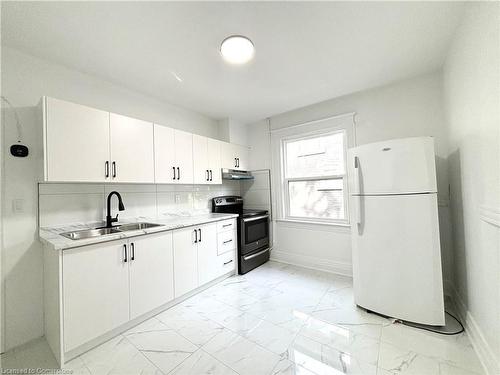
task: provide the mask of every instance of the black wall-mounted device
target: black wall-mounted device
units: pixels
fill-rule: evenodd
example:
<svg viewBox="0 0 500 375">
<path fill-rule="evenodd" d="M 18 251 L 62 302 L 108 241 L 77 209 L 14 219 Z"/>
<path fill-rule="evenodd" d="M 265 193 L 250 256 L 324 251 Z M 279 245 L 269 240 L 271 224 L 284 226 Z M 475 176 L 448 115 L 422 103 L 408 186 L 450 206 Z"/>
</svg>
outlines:
<svg viewBox="0 0 500 375">
<path fill-rule="evenodd" d="M 10 149 L 11 154 L 15 157 L 24 157 L 28 156 L 29 152 L 29 150 L 27 146 L 20 144 L 15 144 L 11 146 Z"/>
</svg>

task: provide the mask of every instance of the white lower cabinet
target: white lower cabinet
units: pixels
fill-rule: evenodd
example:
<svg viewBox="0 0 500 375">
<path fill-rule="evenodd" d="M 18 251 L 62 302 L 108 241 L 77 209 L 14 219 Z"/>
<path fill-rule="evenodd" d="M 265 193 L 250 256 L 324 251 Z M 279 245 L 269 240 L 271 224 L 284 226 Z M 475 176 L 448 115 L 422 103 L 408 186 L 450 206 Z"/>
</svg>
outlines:
<svg viewBox="0 0 500 375">
<path fill-rule="evenodd" d="M 197 240 L 196 242 L 197 229 L 189 228 L 175 230 L 173 234 L 174 262 L 174 280 L 175 292 L 174 294 L 176 298 L 194 289 L 198 286 Z"/>
<path fill-rule="evenodd" d="M 200 286 L 218 277 L 216 270 L 215 272 L 216 265 L 215 261 L 217 257 L 217 229 L 216 224 L 210 224 L 201 227 L 201 235 L 198 241 L 198 273 Z"/>
<path fill-rule="evenodd" d="M 219 255 L 218 246 L 218 223 L 212 223 L 183 229 L 157 233 L 59 251 L 48 248 L 44 248 L 45 327 L 47 340 L 60 364 L 64 363 L 67 354 L 73 357 L 80 354 L 87 348 L 98 343 L 114 330 L 118 332 L 127 327 L 126 323 L 140 318 L 181 296 L 234 270 L 234 251 Z M 236 224 L 233 220 L 229 227 L 233 228 Z"/>
<path fill-rule="evenodd" d="M 124 261 L 126 241 L 114 241 L 110 243 L 88 246 L 63 251 L 62 263 L 63 275 L 62 279 L 63 285 L 64 351 L 69 351 L 129 321 L 129 274 L 128 263 Z"/>
<path fill-rule="evenodd" d="M 167 232 L 154 235 L 145 236 L 130 240 L 128 246 L 129 254 L 130 286 L 130 318 L 133 319 L 150 311 L 174 299 L 174 280 L 173 255 L 172 232 Z"/>
</svg>

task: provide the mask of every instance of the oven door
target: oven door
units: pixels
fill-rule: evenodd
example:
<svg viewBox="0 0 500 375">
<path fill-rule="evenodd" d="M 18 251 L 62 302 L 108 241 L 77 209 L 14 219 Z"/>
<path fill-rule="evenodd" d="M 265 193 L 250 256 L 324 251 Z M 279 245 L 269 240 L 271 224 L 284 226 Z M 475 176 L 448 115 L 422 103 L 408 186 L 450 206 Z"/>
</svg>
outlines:
<svg viewBox="0 0 500 375">
<path fill-rule="evenodd" d="M 241 219 L 240 247 L 241 251 L 241 255 L 245 255 L 269 245 L 269 215 L 265 214 Z"/>
</svg>

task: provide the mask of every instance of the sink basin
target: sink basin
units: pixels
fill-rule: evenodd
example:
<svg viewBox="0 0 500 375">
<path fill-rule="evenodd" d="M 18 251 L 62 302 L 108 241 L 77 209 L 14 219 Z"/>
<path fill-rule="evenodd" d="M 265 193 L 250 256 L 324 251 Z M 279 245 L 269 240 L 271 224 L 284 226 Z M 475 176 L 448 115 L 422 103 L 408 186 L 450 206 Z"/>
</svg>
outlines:
<svg viewBox="0 0 500 375">
<path fill-rule="evenodd" d="M 92 229 L 84 230 L 69 232 L 62 233 L 61 235 L 72 240 L 78 240 L 104 236 L 104 235 L 120 233 L 128 231 L 138 230 L 162 226 L 161 224 L 157 224 L 145 222 L 140 222 L 136 223 L 124 224 L 110 228 L 103 227 Z"/>
<path fill-rule="evenodd" d="M 144 222 L 139 222 L 137 223 L 123 224 L 119 226 L 118 227 L 120 231 L 125 231 L 138 230 L 162 226 L 161 224 L 157 224 Z"/>
<path fill-rule="evenodd" d="M 63 233 L 61 235 L 64 237 L 74 240 L 86 239 L 91 238 L 102 236 L 110 234 L 120 233 L 121 231 L 115 227 L 113 228 L 103 228 L 83 230 Z"/>
</svg>

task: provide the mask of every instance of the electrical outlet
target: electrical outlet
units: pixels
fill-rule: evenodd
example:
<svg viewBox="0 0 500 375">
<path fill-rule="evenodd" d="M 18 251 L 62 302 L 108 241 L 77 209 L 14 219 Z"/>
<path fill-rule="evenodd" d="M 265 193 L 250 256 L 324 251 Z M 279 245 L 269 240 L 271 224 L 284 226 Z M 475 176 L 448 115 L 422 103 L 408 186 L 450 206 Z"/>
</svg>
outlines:
<svg viewBox="0 0 500 375">
<path fill-rule="evenodd" d="M 12 202 L 12 209 L 14 213 L 24 213 L 25 200 L 23 199 L 13 199 Z"/>
</svg>

